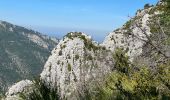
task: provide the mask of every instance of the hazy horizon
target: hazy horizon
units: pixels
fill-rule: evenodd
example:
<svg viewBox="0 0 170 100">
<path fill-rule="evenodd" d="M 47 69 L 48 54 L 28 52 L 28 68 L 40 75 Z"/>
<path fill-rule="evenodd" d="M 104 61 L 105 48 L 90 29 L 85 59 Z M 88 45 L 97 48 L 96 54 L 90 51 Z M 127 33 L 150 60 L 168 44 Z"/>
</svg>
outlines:
<svg viewBox="0 0 170 100">
<path fill-rule="evenodd" d="M 94 38 L 94 40 L 101 42 L 108 33 L 119 27 L 122 25 L 129 19 L 128 16 L 134 16 L 136 11 L 143 8 L 143 6 L 147 3 L 154 4 L 159 0 L 133 0 L 129 1 L 121 0 L 88 0 L 84 1 L 74 0 L 47 0 L 49 1 L 43 0 L 31 0 L 27 1 L 19 0 L 5 0 L 0 2 L 0 20 L 8 21 L 9 22 L 18 25 L 33 29 L 40 32 L 51 36 L 55 36 L 59 38 L 61 38 L 67 33 L 71 31 L 81 31 L 86 33 L 90 35 Z"/>
</svg>

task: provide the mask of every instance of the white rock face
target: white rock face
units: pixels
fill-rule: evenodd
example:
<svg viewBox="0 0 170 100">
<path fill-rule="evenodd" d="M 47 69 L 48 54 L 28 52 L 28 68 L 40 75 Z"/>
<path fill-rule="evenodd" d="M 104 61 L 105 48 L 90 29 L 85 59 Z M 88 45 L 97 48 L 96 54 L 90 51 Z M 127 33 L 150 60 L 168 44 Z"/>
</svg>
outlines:
<svg viewBox="0 0 170 100">
<path fill-rule="evenodd" d="M 130 58 L 131 62 L 132 61 L 134 57 L 139 56 L 142 52 L 142 48 L 145 42 L 142 40 L 147 40 L 146 36 L 143 31 L 144 31 L 149 37 L 151 33 L 150 31 L 150 27 L 148 25 L 149 17 L 152 16 L 148 14 L 148 13 L 151 8 L 150 8 L 138 12 L 136 17 L 132 19 L 131 20 L 130 24 L 128 23 L 126 24 L 121 28 L 113 32 L 112 32 L 107 36 L 102 44 L 104 46 L 108 49 L 109 49 L 114 52 L 115 48 L 124 48 L 124 50 L 127 50 L 128 48 L 128 52 L 127 53 Z"/>
<path fill-rule="evenodd" d="M 44 47 L 44 48 L 48 49 L 48 44 L 42 40 L 43 39 L 38 36 L 34 34 L 27 34 L 27 37 L 32 41 L 40 46 Z"/>
<path fill-rule="evenodd" d="M 26 91 L 28 88 L 29 87 L 33 84 L 33 82 L 29 80 L 23 80 L 17 83 L 11 87 L 9 89 L 7 93 L 6 94 L 7 97 L 6 100 L 18 100 L 19 98 L 18 94 L 21 93 L 26 92 Z"/>
<path fill-rule="evenodd" d="M 55 89 L 58 85 L 58 90 L 59 90 L 62 97 L 63 98 L 75 99 L 75 94 L 79 91 L 80 87 L 81 87 L 89 81 L 96 80 L 92 78 L 97 78 L 101 77 L 107 73 L 111 71 L 111 67 L 113 66 L 113 60 L 111 56 L 108 52 L 100 50 L 96 50 L 96 52 L 92 47 L 91 50 L 87 48 L 87 44 L 85 43 L 93 43 L 91 44 L 97 47 L 99 45 L 94 43 L 91 40 L 91 38 L 84 34 L 75 35 L 75 33 L 71 33 L 71 38 L 67 37 L 60 41 L 56 48 L 52 51 L 52 55 L 49 58 L 44 67 L 44 69 L 42 73 L 41 74 L 41 79 L 45 81 L 50 87 L 54 87 Z"/>
<path fill-rule="evenodd" d="M 53 37 L 50 37 L 45 35 L 41 35 L 36 32 L 33 32 L 38 34 L 35 34 L 29 33 L 21 32 L 21 34 L 25 36 L 31 41 L 42 47 L 46 49 L 49 49 L 50 45 L 54 45 L 58 44 L 58 42 L 59 40 Z M 50 43 L 46 41 L 51 41 L 52 44 L 48 44 Z"/>
<path fill-rule="evenodd" d="M 13 28 L 11 27 L 10 26 L 9 31 L 13 32 Z"/>
</svg>

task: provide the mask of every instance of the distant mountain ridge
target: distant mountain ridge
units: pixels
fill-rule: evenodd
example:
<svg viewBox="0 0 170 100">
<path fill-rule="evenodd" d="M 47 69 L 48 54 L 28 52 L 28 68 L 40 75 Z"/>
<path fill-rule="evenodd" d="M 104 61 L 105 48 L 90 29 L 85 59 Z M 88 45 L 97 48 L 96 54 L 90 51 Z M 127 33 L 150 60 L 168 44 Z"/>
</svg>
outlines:
<svg viewBox="0 0 170 100">
<path fill-rule="evenodd" d="M 11 85 L 19 80 L 26 78 L 30 78 L 30 76 L 38 75 L 41 71 L 45 62 L 50 54 L 50 52 L 58 43 L 58 39 L 53 37 L 49 37 L 40 33 L 20 26 L 14 25 L 10 23 L 4 21 L 0 21 L 0 91 L 3 91 L 7 89 L 7 87 Z"/>
</svg>

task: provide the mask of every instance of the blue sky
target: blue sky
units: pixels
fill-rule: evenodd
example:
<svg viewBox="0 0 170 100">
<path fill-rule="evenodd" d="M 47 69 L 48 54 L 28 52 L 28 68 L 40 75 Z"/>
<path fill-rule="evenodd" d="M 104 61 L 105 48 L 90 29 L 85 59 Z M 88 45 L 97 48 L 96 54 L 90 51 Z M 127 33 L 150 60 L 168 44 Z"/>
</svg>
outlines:
<svg viewBox="0 0 170 100">
<path fill-rule="evenodd" d="M 107 34 L 115 29 L 119 27 L 128 20 L 128 16 L 134 16 L 136 11 L 137 10 L 143 8 L 143 6 L 147 3 L 154 4 L 159 0 L 1 0 L 0 3 L 0 20 L 2 20 L 10 22 L 14 24 L 20 25 L 37 30 L 44 33 L 45 34 L 56 36 L 60 38 L 68 32 L 71 31 L 82 31 L 87 33 L 88 34 L 92 35 L 93 38 L 98 41 L 102 41 Z"/>
</svg>

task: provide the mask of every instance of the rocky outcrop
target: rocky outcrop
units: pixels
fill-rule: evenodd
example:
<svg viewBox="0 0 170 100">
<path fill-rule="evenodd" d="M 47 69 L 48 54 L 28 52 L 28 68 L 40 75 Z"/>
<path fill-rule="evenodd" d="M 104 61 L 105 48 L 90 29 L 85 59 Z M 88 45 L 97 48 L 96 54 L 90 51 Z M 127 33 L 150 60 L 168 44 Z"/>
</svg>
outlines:
<svg viewBox="0 0 170 100">
<path fill-rule="evenodd" d="M 47 85 L 54 88 L 58 87 L 59 92 L 63 99 L 64 98 L 75 99 L 76 95 L 82 90 L 81 88 L 86 84 L 92 83 L 92 81 L 94 81 L 104 76 L 105 74 L 110 72 L 113 66 L 113 63 L 112 54 L 106 50 L 105 49 L 104 47 L 100 47 L 97 43 L 93 42 L 90 37 L 82 33 L 69 33 L 68 35 L 63 38 L 52 52 L 52 54 L 49 58 L 44 67 L 44 69 L 42 73 L 41 74 L 41 79 L 45 81 Z"/>
<path fill-rule="evenodd" d="M 76 100 L 81 91 L 83 91 L 85 85 L 91 87 L 88 89 L 95 87 L 93 83 L 97 81 L 98 82 L 102 81 L 103 77 L 114 70 L 114 60 L 112 56 L 116 48 L 122 48 L 126 51 L 128 56 L 129 56 L 131 61 L 134 61 L 135 58 L 139 56 L 146 51 L 144 48 L 145 44 L 148 40 L 148 36 L 150 36 L 153 34 L 152 29 L 150 25 L 150 21 L 151 21 L 153 16 L 162 13 L 153 6 L 150 6 L 146 8 L 137 12 L 135 17 L 133 18 L 120 28 L 112 32 L 107 36 L 102 44 L 99 44 L 93 41 L 92 41 L 91 37 L 80 32 L 72 32 L 67 34 L 59 43 L 53 50 L 51 55 L 48 59 L 40 76 L 42 81 L 50 88 L 57 88 L 58 92 L 62 99 Z M 163 3 L 158 3 L 159 5 Z"/>
<path fill-rule="evenodd" d="M 149 22 L 149 18 L 152 16 L 149 13 L 152 8 L 152 7 L 142 10 L 140 10 L 138 11 L 136 16 L 129 21 L 122 27 L 118 29 L 113 32 L 110 33 L 105 39 L 102 45 L 106 47 L 106 48 L 112 50 L 110 51 L 114 51 L 116 47 L 117 48 L 124 48 L 122 49 L 127 50 L 127 53 L 131 60 L 132 61 L 134 57 L 135 57 L 139 56 L 142 52 L 143 44 L 144 46 L 145 41 L 147 41 L 147 35 L 149 36 L 151 35 L 150 28 L 148 24 Z"/>
<path fill-rule="evenodd" d="M 135 16 L 125 23 L 121 28 L 117 29 L 109 34 L 105 39 L 103 43 L 101 45 L 106 47 L 108 49 L 114 52 L 115 50 L 115 48 L 122 48 L 127 51 L 127 55 L 129 56 L 131 61 L 133 61 L 133 59 L 139 56 L 144 52 L 147 51 L 146 48 L 144 48 L 148 41 L 149 37 L 155 33 L 153 28 L 154 28 L 155 25 L 152 24 L 154 24 L 156 20 L 155 17 L 156 17 L 161 14 L 162 14 L 161 8 L 164 4 L 165 3 L 161 1 L 163 0 L 160 0 L 157 4 L 156 6 L 145 5 L 144 9 L 139 10 L 137 11 Z"/>
<path fill-rule="evenodd" d="M 30 90 L 33 83 L 32 81 L 28 80 L 23 80 L 15 84 L 11 87 L 9 89 L 7 93 L 6 94 L 6 99 L 4 100 L 17 100 L 22 99 L 20 97 L 20 93 L 25 93 L 29 91 L 29 88 Z"/>
</svg>

